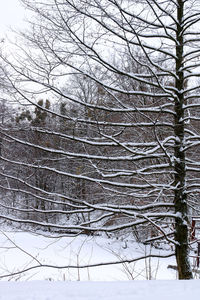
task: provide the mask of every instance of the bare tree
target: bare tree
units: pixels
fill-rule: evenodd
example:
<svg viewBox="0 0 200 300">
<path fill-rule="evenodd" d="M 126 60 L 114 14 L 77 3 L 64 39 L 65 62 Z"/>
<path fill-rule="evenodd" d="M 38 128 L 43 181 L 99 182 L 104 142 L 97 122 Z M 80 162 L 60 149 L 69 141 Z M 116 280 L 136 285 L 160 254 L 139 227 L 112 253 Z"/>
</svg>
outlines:
<svg viewBox="0 0 200 300">
<path fill-rule="evenodd" d="M 63 130 L 49 130 L 39 126 L 31 129 L 52 139 L 59 137 L 60 143 L 50 142 L 50 147 L 38 142 L 32 142 L 1 129 L 1 134 L 8 139 L 24 147 L 37 149 L 52 156 L 57 155 L 64 162 L 55 166 L 41 165 L 9 158 L 9 164 L 33 170 L 49 171 L 53 176 L 59 176 L 60 181 L 84 182 L 78 194 L 69 193 L 67 189 L 50 192 L 33 184 L 29 178 L 1 171 L 1 177 L 13 182 L 20 182 L 20 188 L 10 185 L 9 189 L 24 194 L 32 195 L 40 201 L 52 203 L 52 209 L 47 212 L 64 218 L 56 223 L 26 219 L 20 219 L 1 214 L 2 218 L 79 234 L 80 233 L 101 231 L 109 233 L 130 229 L 136 232 L 140 229 L 155 228 L 152 237 L 144 235 L 143 241 L 164 240 L 175 246 L 175 253 L 178 267 L 179 279 L 191 279 L 192 275 L 189 259 L 189 219 L 188 205 L 193 205 L 199 192 L 199 160 L 196 154 L 199 147 L 199 115 L 196 110 L 199 106 L 199 88 L 195 80 L 199 75 L 199 34 L 198 29 L 200 12 L 198 1 L 178 0 L 170 1 L 156 0 L 133 1 L 111 0 L 56 0 L 40 1 L 22 0 L 24 4 L 36 14 L 36 19 L 30 22 L 30 32 L 20 35 L 25 38 L 27 47 L 23 48 L 21 58 L 13 60 L 4 59 L 10 72 L 9 79 L 20 100 L 27 101 L 63 122 Z M 42 107 L 32 99 L 37 95 L 46 92 L 51 94 L 55 102 L 64 101 L 68 107 L 65 113 Z M 71 83 L 74 78 L 80 83 L 89 87 L 87 94 Z M 75 222 L 69 222 L 68 217 L 76 215 L 84 218 L 77 218 Z M 42 214 L 48 213 L 42 209 L 36 209 Z M 75 110 L 68 109 L 73 103 Z M 8 159 L 2 156 L 2 160 Z"/>
</svg>

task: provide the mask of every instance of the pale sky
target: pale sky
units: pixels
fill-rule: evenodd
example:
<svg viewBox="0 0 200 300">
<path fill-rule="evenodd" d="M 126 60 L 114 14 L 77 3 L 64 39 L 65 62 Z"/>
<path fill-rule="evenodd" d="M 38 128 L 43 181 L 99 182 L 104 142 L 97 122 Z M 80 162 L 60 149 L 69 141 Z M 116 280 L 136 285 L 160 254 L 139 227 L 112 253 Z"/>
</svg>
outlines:
<svg viewBox="0 0 200 300">
<path fill-rule="evenodd" d="M 18 0 L 0 0 L 0 36 L 5 35 L 5 33 L 9 30 L 9 26 L 13 27 L 14 28 L 22 28 L 24 24 L 23 20 L 25 17 L 25 10 L 20 3 L 20 1 Z"/>
</svg>

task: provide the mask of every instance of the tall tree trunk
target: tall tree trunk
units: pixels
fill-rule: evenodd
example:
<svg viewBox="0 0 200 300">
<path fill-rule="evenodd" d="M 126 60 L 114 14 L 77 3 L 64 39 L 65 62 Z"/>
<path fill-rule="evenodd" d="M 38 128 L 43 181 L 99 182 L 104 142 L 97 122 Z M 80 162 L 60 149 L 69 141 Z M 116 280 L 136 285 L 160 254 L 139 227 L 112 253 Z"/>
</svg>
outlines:
<svg viewBox="0 0 200 300">
<path fill-rule="evenodd" d="M 177 58 L 176 63 L 176 73 L 177 77 L 176 82 L 177 96 L 175 100 L 175 122 L 174 131 L 176 140 L 175 143 L 174 156 L 175 154 L 175 192 L 174 197 L 175 207 L 175 211 L 177 215 L 175 227 L 176 253 L 176 257 L 178 269 L 178 273 L 179 279 L 191 279 L 193 278 L 189 260 L 188 233 L 188 218 L 187 195 L 185 189 L 185 180 L 186 176 L 185 163 L 184 140 L 184 96 L 183 92 L 184 88 L 183 57 L 184 43 L 182 22 L 184 14 L 184 0 L 177 0 L 177 17 L 178 21 L 177 28 L 177 39 L 176 54 Z"/>
</svg>

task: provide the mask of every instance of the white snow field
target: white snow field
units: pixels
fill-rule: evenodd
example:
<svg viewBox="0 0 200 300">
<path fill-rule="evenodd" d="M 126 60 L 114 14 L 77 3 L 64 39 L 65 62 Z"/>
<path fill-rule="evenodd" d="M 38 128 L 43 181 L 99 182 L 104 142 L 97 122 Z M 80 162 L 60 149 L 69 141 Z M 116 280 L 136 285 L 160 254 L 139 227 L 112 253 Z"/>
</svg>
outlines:
<svg viewBox="0 0 200 300">
<path fill-rule="evenodd" d="M 176 271 L 167 268 L 168 265 L 175 265 L 174 257 L 164 258 L 150 258 L 132 263 L 128 263 L 80 269 L 81 265 L 89 265 L 104 262 L 112 262 L 130 259 L 134 259 L 150 253 L 160 255 L 167 255 L 171 252 L 151 248 L 130 240 L 126 241 L 118 239 L 110 239 L 102 237 L 90 237 L 86 236 L 68 237 L 57 238 L 53 237 L 46 237 L 25 232 L 8 232 L 0 231 L 0 279 L 14 281 L 41 280 L 80 281 L 111 281 L 143 279 L 176 279 Z M 13 275 L 19 271 L 35 266 L 40 266 L 40 264 L 55 266 L 75 266 L 74 270 L 70 268 L 59 269 L 48 267 L 45 268 L 41 267 L 35 268 L 30 271 Z M 11 274 L 11 276 L 3 278 L 4 276 Z"/>
<path fill-rule="evenodd" d="M 176 278 L 176 271 L 166 267 L 169 265 L 176 265 L 173 257 L 163 259 L 153 258 L 135 262 L 122 264 L 81 269 L 80 266 L 96 263 L 105 262 L 111 262 L 121 260 L 134 258 L 142 256 L 146 253 L 160 254 L 164 255 L 171 252 L 157 249 L 152 249 L 148 246 L 141 245 L 129 240 L 111 239 L 100 237 L 95 237 L 79 236 L 75 238 L 69 237 L 56 238 L 54 237 L 46 237 L 25 232 L 0 231 L 0 300 L 95 300 L 99 299 L 104 300 L 138 300 L 144 299 L 152 300 L 159 299 L 166 300 L 180 299 L 185 300 L 192 296 L 197 299 L 200 294 L 200 285 L 198 280 L 185 281 L 171 280 Z M 65 266 L 67 267 L 63 269 L 37 267 L 24 273 L 18 272 L 34 266 L 39 266 L 40 264 Z M 78 267 L 75 269 L 67 268 L 70 264 Z M 147 279 L 163 279 L 161 280 L 145 280 Z"/>
<path fill-rule="evenodd" d="M 184 281 L 161 281 L 132 281 L 110 282 L 47 282 L 43 281 L 23 282 L 0 282 L 0 300 L 148 300 L 178 300 L 199 299 L 200 289 L 200 285 L 198 280 Z"/>
</svg>

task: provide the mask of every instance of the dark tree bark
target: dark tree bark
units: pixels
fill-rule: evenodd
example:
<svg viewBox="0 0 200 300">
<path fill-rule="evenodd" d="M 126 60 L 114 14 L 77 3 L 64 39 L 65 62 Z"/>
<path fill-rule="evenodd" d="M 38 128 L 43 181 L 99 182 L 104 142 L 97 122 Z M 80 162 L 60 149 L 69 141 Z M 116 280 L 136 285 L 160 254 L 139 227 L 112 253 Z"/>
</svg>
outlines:
<svg viewBox="0 0 200 300">
<path fill-rule="evenodd" d="M 174 130 L 175 138 L 175 147 L 174 151 L 175 163 L 174 170 L 175 168 L 175 193 L 174 197 L 175 209 L 177 216 L 175 220 L 176 224 L 175 225 L 175 239 L 177 243 L 176 248 L 176 257 L 178 269 L 179 279 L 190 279 L 193 277 L 188 257 L 189 251 L 189 246 L 188 217 L 188 210 L 186 188 L 186 173 L 184 145 L 185 136 L 184 123 L 184 112 L 185 98 L 183 94 L 184 88 L 184 61 L 183 57 L 184 49 L 184 28 L 183 24 L 184 14 L 184 1 L 178 0 L 177 3 L 177 28 L 176 37 L 177 41 L 176 52 L 176 75 L 177 75 L 175 87 L 176 87 L 175 110 Z"/>
</svg>

